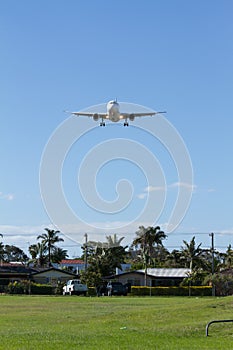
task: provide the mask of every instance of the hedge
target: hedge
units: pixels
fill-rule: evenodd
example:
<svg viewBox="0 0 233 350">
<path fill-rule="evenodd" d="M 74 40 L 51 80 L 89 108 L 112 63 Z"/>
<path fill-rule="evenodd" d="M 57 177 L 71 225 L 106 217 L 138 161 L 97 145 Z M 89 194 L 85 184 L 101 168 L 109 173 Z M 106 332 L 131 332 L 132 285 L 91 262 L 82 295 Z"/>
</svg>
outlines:
<svg viewBox="0 0 233 350">
<path fill-rule="evenodd" d="M 88 296 L 96 296 L 97 292 L 96 294 L 96 288 L 94 287 L 88 287 Z"/>
<path fill-rule="evenodd" d="M 33 283 L 32 281 L 30 284 L 30 282 L 26 280 L 24 281 L 20 281 L 10 282 L 7 287 L 6 292 L 10 294 L 29 294 L 45 295 L 49 295 L 54 294 L 55 290 L 55 288 L 50 285 Z"/>
<path fill-rule="evenodd" d="M 132 286 L 131 289 L 131 295 L 134 296 L 149 296 L 147 295 L 156 296 L 190 296 L 188 295 L 195 296 L 211 296 L 212 294 L 212 287 L 208 286 L 193 286 L 189 288 L 188 286 L 176 287 L 148 287 Z"/>
</svg>

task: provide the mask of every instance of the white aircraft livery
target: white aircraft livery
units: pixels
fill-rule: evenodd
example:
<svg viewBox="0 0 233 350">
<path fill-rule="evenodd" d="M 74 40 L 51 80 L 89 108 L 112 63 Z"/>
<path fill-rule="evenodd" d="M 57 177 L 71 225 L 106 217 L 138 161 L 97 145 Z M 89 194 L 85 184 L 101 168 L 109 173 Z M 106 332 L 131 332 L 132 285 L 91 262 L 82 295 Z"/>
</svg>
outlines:
<svg viewBox="0 0 233 350">
<path fill-rule="evenodd" d="M 107 103 L 107 109 L 106 113 L 98 113 L 78 112 L 71 112 L 72 115 L 79 116 L 84 116 L 91 117 L 96 121 L 101 120 L 100 125 L 101 126 L 105 126 L 105 120 L 109 120 L 113 122 L 117 122 L 121 120 L 124 120 L 124 126 L 128 126 L 128 120 L 133 121 L 136 117 L 153 116 L 157 114 L 165 113 L 167 112 L 158 112 L 132 113 L 128 113 L 120 112 L 120 108 L 119 104 L 116 100 L 112 100 Z"/>
</svg>

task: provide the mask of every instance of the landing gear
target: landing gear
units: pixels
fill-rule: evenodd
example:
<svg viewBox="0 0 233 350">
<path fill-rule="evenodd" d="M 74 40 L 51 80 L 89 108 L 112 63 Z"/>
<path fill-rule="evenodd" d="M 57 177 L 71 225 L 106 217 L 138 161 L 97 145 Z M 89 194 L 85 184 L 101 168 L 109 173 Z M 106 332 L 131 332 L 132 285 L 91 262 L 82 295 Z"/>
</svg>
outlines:
<svg viewBox="0 0 233 350">
<path fill-rule="evenodd" d="M 124 122 L 124 126 L 128 126 L 127 127 L 129 126 L 128 122 Z"/>
<path fill-rule="evenodd" d="M 105 121 L 104 123 L 103 118 L 101 122 L 100 121 L 100 126 L 105 126 Z"/>
</svg>

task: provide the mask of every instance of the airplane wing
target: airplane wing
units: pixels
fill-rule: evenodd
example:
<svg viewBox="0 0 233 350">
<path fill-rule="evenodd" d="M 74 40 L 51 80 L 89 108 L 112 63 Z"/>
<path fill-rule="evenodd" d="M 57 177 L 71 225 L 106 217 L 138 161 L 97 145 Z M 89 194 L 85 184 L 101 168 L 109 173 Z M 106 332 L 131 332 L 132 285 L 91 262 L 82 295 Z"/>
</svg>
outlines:
<svg viewBox="0 0 233 350">
<path fill-rule="evenodd" d="M 165 111 L 161 112 L 154 112 L 138 113 L 121 113 L 121 119 L 125 119 L 130 118 L 128 119 L 135 117 L 153 116 L 157 114 L 162 114 L 167 112 Z"/>
<path fill-rule="evenodd" d="M 73 115 L 78 116 L 85 116 L 95 118 L 95 117 L 98 118 L 105 119 L 109 119 L 109 118 L 108 114 L 104 113 L 95 113 L 79 112 L 69 112 Z"/>
</svg>

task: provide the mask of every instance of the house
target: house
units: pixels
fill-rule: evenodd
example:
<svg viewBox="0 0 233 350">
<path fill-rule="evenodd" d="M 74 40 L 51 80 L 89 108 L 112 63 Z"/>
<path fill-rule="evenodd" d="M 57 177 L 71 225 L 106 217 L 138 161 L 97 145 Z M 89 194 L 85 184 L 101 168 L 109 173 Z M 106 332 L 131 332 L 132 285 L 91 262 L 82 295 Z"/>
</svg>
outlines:
<svg viewBox="0 0 233 350">
<path fill-rule="evenodd" d="M 36 272 L 36 269 L 31 268 L 24 265 L 20 263 L 1 263 L 0 266 L 0 293 L 3 289 L 4 291 L 4 286 L 6 286 L 11 282 L 23 280 L 29 280 L 32 273 Z"/>
<path fill-rule="evenodd" d="M 122 263 L 121 266 L 121 270 L 120 268 L 116 268 L 116 274 L 122 274 L 122 273 L 130 271 L 131 265 L 130 263 Z"/>
<path fill-rule="evenodd" d="M 76 277 L 78 277 L 74 273 L 52 267 L 50 268 L 45 269 L 32 273 L 31 278 L 31 280 L 35 282 L 35 283 L 56 285 L 59 283 L 65 282 Z"/>
<path fill-rule="evenodd" d="M 185 277 L 187 277 L 191 270 L 187 268 L 147 268 L 146 282 L 147 286 L 155 287 L 156 286 L 178 286 L 182 282 Z M 124 284 L 130 284 L 133 286 L 145 286 L 145 270 L 134 270 L 136 271 L 131 271 L 119 274 L 114 276 L 115 280 Z"/>
<path fill-rule="evenodd" d="M 50 284 L 55 285 L 59 282 L 65 282 L 70 279 L 77 277 L 75 273 L 58 269 L 52 267 L 44 269 L 45 268 L 34 268 L 26 266 L 20 263 L 15 264 L 13 263 L 1 263 L 0 268 L 0 291 L 4 289 L 4 286 L 7 286 L 10 282 L 26 280 L 30 280 L 36 283 L 45 284 Z"/>
<path fill-rule="evenodd" d="M 80 272 L 85 270 L 85 263 L 83 260 L 79 259 L 64 259 L 58 264 L 52 264 L 56 267 L 61 269 L 65 269 L 69 271 L 73 272 L 77 274 L 81 273 Z"/>
</svg>

